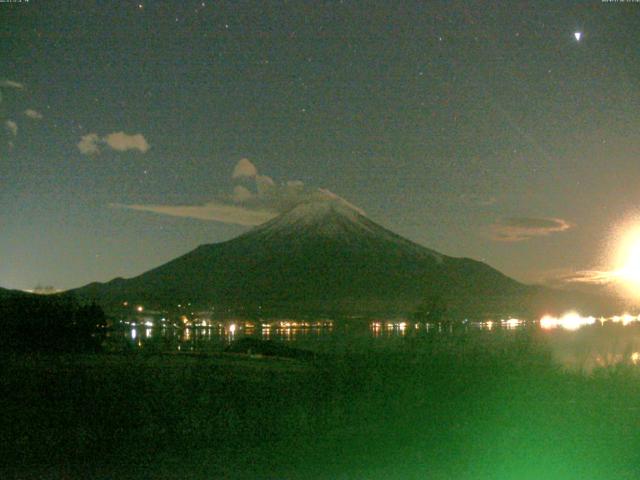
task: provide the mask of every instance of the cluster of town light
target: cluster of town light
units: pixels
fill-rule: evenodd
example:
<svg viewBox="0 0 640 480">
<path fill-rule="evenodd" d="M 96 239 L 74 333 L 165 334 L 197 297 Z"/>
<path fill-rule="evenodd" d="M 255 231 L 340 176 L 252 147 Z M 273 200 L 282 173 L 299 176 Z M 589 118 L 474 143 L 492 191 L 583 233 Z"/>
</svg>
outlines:
<svg viewBox="0 0 640 480">
<path fill-rule="evenodd" d="M 548 315 L 542 317 L 539 322 L 541 328 L 547 330 L 559 327 L 569 330 L 576 330 L 584 326 L 593 324 L 597 321 L 593 316 L 583 317 L 575 312 L 569 312 L 561 317 L 555 317 Z"/>
<path fill-rule="evenodd" d="M 574 331 L 584 326 L 592 325 L 599 321 L 602 325 L 606 322 L 619 323 L 625 326 L 633 322 L 640 321 L 640 315 L 634 316 L 627 313 L 610 317 L 601 317 L 597 319 L 592 316 L 582 316 L 576 312 L 571 311 L 560 317 L 545 315 L 538 322 L 541 328 L 545 330 L 560 328 L 567 330 Z M 262 330 L 268 332 L 273 326 L 277 329 L 331 327 L 333 322 L 328 320 L 311 322 L 305 321 L 281 320 L 273 322 L 261 324 Z M 524 320 L 513 317 L 496 321 L 489 320 L 476 323 L 483 329 L 492 330 L 495 325 L 499 325 L 503 328 L 512 329 L 518 328 L 524 324 Z M 409 325 L 406 321 L 389 321 L 385 322 L 375 321 L 370 324 L 375 334 L 379 333 L 383 327 L 391 331 L 397 330 L 404 333 Z M 219 328 L 223 328 L 222 323 L 209 321 L 205 319 L 190 320 L 186 315 L 181 315 L 180 320 L 182 325 L 188 329 L 192 327 L 202 327 L 206 328 L 213 327 L 215 322 Z M 227 331 L 233 337 L 239 327 L 234 323 L 227 325 Z M 140 324 L 149 327 L 155 326 L 150 319 Z M 139 314 L 145 310 L 141 304 L 134 308 Z M 243 327 L 250 329 L 255 326 L 252 322 L 246 322 Z M 135 328 L 136 322 L 124 322 Z M 421 324 L 417 323 L 413 327 L 418 330 Z M 123 302 L 123 306 L 127 306 L 129 302 Z M 166 319 L 162 318 L 163 324 Z M 467 323 L 466 319 L 463 323 Z"/>
<path fill-rule="evenodd" d="M 640 320 L 640 316 L 634 316 L 627 313 L 610 317 L 601 317 L 598 319 L 592 316 L 584 317 L 575 312 L 569 312 L 561 317 L 555 317 L 548 315 L 545 316 L 540 319 L 540 327 L 546 330 L 554 329 L 559 327 L 568 330 L 576 330 L 584 326 L 595 324 L 597 321 L 603 324 L 607 322 L 620 323 L 625 326 Z"/>
<path fill-rule="evenodd" d="M 601 325 L 608 322 L 621 324 L 625 326 L 635 322 L 640 322 L 640 316 L 634 316 L 627 313 L 610 317 L 604 317 L 596 318 L 592 316 L 582 316 L 574 311 L 570 311 L 559 317 L 548 315 L 543 316 L 538 322 L 539 326 L 545 330 L 560 328 L 567 330 L 574 331 L 584 326 L 592 325 L 599 321 Z M 498 320 L 489 320 L 478 322 L 473 322 L 463 321 L 462 324 L 469 323 L 478 327 L 484 330 L 491 330 L 496 327 L 507 329 L 516 329 L 528 323 L 521 319 L 510 317 L 510 318 Z M 375 334 L 380 334 L 383 330 L 404 332 L 411 325 L 403 321 L 390 321 L 384 322 L 378 321 L 374 321 L 369 325 Z M 417 330 L 421 328 L 421 324 L 417 323 L 412 326 Z M 429 331 L 429 323 L 422 325 Z"/>
</svg>

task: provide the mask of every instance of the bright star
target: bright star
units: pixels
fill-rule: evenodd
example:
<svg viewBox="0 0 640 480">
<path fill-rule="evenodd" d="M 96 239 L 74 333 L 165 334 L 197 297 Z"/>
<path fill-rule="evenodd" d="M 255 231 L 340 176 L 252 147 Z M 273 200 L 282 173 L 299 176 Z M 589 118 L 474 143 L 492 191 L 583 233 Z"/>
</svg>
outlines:
<svg viewBox="0 0 640 480">
<path fill-rule="evenodd" d="M 581 40 L 582 32 L 575 32 L 574 34 L 575 40 L 579 42 Z"/>
</svg>

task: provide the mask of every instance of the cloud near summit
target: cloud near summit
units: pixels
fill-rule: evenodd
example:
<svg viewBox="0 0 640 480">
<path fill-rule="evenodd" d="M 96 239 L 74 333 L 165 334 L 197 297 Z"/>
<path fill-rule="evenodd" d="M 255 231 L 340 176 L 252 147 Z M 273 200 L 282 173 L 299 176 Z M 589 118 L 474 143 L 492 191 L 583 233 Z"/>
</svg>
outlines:
<svg viewBox="0 0 640 480">
<path fill-rule="evenodd" d="M 242 158 L 236 165 L 233 172 L 232 177 L 233 179 L 245 177 L 254 178 L 258 175 L 257 169 L 253 163 L 246 158 Z"/>
<path fill-rule="evenodd" d="M 306 187 L 303 182 L 296 180 L 278 184 L 271 177 L 259 174 L 258 170 L 250 160 L 243 158 L 236 164 L 231 177 L 233 181 L 242 183 L 235 185 L 231 193 L 223 194 L 212 200 L 200 205 L 118 204 L 111 204 L 112 207 L 151 212 L 159 214 L 249 226 L 258 225 L 267 221 L 303 202 L 318 200 L 329 200 L 342 202 L 364 214 L 361 210 L 328 190 Z"/>
<path fill-rule="evenodd" d="M 520 217 L 511 217 L 501 219 L 490 226 L 490 235 L 493 240 L 504 242 L 516 242 L 529 240 L 536 237 L 547 236 L 554 233 L 564 232 L 574 226 L 565 220 L 558 218 L 542 218 Z"/>
</svg>

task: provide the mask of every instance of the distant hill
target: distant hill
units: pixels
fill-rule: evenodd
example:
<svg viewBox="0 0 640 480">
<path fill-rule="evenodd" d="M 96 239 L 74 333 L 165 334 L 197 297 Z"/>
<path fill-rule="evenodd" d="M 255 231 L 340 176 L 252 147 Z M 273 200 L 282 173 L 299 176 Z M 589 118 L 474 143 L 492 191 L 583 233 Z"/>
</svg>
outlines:
<svg viewBox="0 0 640 480">
<path fill-rule="evenodd" d="M 0 300 L 1 300 L 14 297 L 26 297 L 32 294 L 23 291 L 17 290 L 5 289 L 0 287 Z"/>
<path fill-rule="evenodd" d="M 449 257 L 412 242 L 380 226 L 352 208 L 337 201 L 316 201 L 302 204 L 272 220 L 230 241 L 202 246 L 180 257 L 131 279 L 118 278 L 106 283 L 93 283 L 72 291 L 79 298 L 94 299 L 108 310 L 126 302 L 144 305 L 151 308 L 173 310 L 180 304 L 190 303 L 193 309 L 211 309 L 247 314 L 282 315 L 305 314 L 347 315 L 410 314 L 435 301 L 444 307 L 447 316 L 479 318 L 500 315 L 531 315 L 581 307 L 586 313 L 607 308 L 607 299 L 525 285 L 506 276 L 488 265 L 471 259 Z"/>
</svg>

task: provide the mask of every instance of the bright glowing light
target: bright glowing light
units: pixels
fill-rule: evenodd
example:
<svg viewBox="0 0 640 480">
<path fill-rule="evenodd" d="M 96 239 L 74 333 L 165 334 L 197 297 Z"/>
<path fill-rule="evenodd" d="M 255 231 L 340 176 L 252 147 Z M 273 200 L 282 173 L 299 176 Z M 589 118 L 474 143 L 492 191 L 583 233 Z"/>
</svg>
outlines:
<svg viewBox="0 0 640 480">
<path fill-rule="evenodd" d="M 628 282 L 632 283 L 636 286 L 640 286 L 640 240 L 636 240 L 632 245 L 628 247 L 627 257 L 624 264 L 617 272 L 620 277 Z"/>
<path fill-rule="evenodd" d="M 548 315 L 542 317 L 539 322 L 541 328 L 547 330 L 553 329 L 560 327 L 567 330 L 574 331 L 584 326 L 594 324 L 596 321 L 595 317 L 591 316 L 585 317 L 580 316 L 577 312 L 568 312 L 559 318 Z"/>
<path fill-rule="evenodd" d="M 518 326 L 522 324 L 522 320 L 514 318 L 509 318 L 508 320 L 504 320 L 502 321 L 504 326 L 505 326 L 509 329 L 514 329 L 518 327 Z"/>
<path fill-rule="evenodd" d="M 636 321 L 636 317 L 633 316 L 627 313 L 625 313 L 620 317 L 623 325 L 625 326 L 629 324 L 634 321 Z"/>
<path fill-rule="evenodd" d="M 144 307 L 140 305 L 136 307 L 136 309 L 138 312 L 142 312 L 144 309 Z"/>
<path fill-rule="evenodd" d="M 560 320 L 560 324 L 564 329 L 571 330 L 576 330 L 588 323 L 582 319 L 579 314 L 575 312 L 571 312 L 564 315 Z"/>
<path fill-rule="evenodd" d="M 574 32 L 574 36 L 576 40 L 577 41 L 579 42 L 580 41 L 582 36 L 582 32 Z"/>
<path fill-rule="evenodd" d="M 556 328 L 558 325 L 558 319 L 554 317 L 548 315 L 544 315 L 540 320 L 540 327 L 547 330 Z"/>
<path fill-rule="evenodd" d="M 628 296 L 635 297 L 640 296 L 640 218 L 634 218 L 617 229 L 613 236 L 615 244 L 610 262 L 614 267 L 611 271 L 599 272 L 600 280 L 605 283 L 614 281 L 620 286 L 626 288 Z"/>
<path fill-rule="evenodd" d="M 231 324 L 229 327 L 229 331 L 231 335 L 234 335 L 236 330 L 236 326 L 235 324 Z"/>
</svg>

